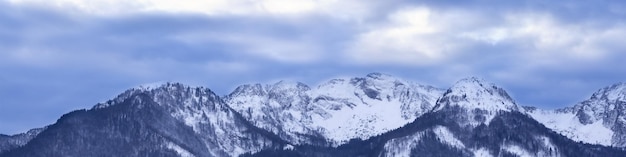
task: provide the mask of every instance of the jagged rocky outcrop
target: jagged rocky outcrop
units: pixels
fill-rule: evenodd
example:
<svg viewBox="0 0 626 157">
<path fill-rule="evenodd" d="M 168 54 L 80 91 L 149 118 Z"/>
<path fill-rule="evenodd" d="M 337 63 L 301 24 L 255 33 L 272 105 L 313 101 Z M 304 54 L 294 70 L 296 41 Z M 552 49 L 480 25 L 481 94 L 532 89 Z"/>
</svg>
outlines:
<svg viewBox="0 0 626 157">
<path fill-rule="evenodd" d="M 555 110 L 551 110 L 531 109 L 527 110 L 530 115 L 550 128 L 574 140 L 589 143 L 617 147 L 626 147 L 626 83 L 619 83 L 600 89 L 596 92 L 588 99 L 581 102 L 573 106 Z"/>
<path fill-rule="evenodd" d="M 355 138 L 364 139 L 398 128 L 412 121 L 433 108 L 438 97 L 444 92 L 440 89 L 411 82 L 378 73 L 371 73 L 364 77 L 334 79 L 312 88 L 302 83 L 283 81 L 269 85 L 254 84 L 241 86 L 225 98 L 227 103 L 258 127 L 274 132 L 283 138 L 295 144 L 323 144 L 338 145 Z"/>
</svg>

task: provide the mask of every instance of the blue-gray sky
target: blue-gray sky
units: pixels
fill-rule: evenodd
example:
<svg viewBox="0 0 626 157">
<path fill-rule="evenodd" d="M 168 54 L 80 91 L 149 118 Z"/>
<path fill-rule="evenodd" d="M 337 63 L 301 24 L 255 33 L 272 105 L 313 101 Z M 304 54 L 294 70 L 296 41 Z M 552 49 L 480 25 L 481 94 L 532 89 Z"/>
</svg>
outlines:
<svg viewBox="0 0 626 157">
<path fill-rule="evenodd" d="M 626 80 L 626 2 L 619 0 L 603 0 L 599 1 L 571 0 L 556 1 L 536 0 L 503 1 L 493 0 L 473 0 L 465 1 L 443 0 L 407 1 L 342 0 L 209 0 L 140 0 L 136 1 L 114 0 L 0 0 L 0 133 L 13 134 L 54 123 L 63 114 L 76 109 L 89 108 L 95 104 L 112 98 L 126 89 L 148 83 L 169 81 L 207 87 L 222 95 L 227 94 L 237 86 L 246 83 L 271 83 L 278 80 L 292 80 L 314 85 L 331 78 L 341 76 L 362 76 L 371 72 L 382 72 L 420 83 L 446 88 L 459 79 L 470 76 L 482 77 L 506 89 L 519 104 L 551 109 L 569 106 L 587 98 L 599 88 Z"/>
</svg>

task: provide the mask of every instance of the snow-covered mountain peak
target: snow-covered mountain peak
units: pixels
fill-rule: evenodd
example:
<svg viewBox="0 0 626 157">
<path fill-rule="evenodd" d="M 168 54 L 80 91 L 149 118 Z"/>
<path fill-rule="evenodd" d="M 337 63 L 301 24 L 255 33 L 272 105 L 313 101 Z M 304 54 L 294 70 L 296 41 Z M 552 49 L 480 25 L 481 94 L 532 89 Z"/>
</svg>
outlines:
<svg viewBox="0 0 626 157">
<path fill-rule="evenodd" d="M 348 78 L 348 77 L 332 79 L 319 85 L 317 88 L 320 89 L 336 88 L 341 86 L 345 86 L 361 88 L 384 89 L 390 89 L 397 86 L 412 84 L 416 84 L 399 78 L 395 77 L 391 75 L 380 73 L 371 73 L 363 77 L 354 77 Z"/>
<path fill-rule="evenodd" d="M 271 91 L 294 91 L 307 91 L 311 89 L 308 85 L 305 84 L 300 82 L 288 81 L 283 80 L 271 85 L 272 86 L 268 89 Z"/>
<path fill-rule="evenodd" d="M 143 87 L 143 86 L 132 88 L 126 91 L 119 95 L 115 98 L 102 103 L 99 103 L 94 106 L 93 109 L 100 109 L 108 107 L 112 105 L 119 104 L 127 99 L 132 97 L 138 94 L 144 94 L 147 96 L 159 105 L 167 108 L 174 109 L 181 109 L 192 104 L 196 106 L 198 105 L 215 104 L 219 101 L 219 96 L 209 89 L 202 87 L 193 87 L 180 83 L 176 83 L 169 82 L 159 85 L 153 85 L 149 87 Z M 178 101 L 184 101 L 184 103 L 178 103 Z"/>
<path fill-rule="evenodd" d="M 450 98 L 454 102 L 467 102 L 462 104 L 464 108 L 474 108 L 487 110 L 491 111 L 494 110 L 519 111 L 520 109 L 504 89 L 498 87 L 494 84 L 486 81 L 483 79 L 475 77 L 469 77 L 471 78 L 466 78 L 459 81 L 448 90 L 444 95 L 442 99 L 446 98 Z"/>
<path fill-rule="evenodd" d="M 183 83 L 173 82 L 164 82 L 166 83 L 161 82 L 157 82 L 157 83 L 144 84 L 130 89 L 129 90 L 148 91 L 161 90 L 166 90 L 164 89 L 173 90 L 185 88 L 191 87 L 190 86 L 182 84 Z M 197 88 L 201 88 L 203 87 L 199 87 Z"/>
<path fill-rule="evenodd" d="M 225 99 L 228 104 L 257 126 L 271 131 L 296 144 L 312 142 L 308 138 L 324 137 L 323 140 L 335 145 L 343 143 L 350 139 L 357 138 L 364 139 L 403 126 L 432 109 L 437 98 L 441 96 L 444 90 L 407 81 L 389 75 L 378 73 L 372 73 L 362 77 L 353 77 L 332 79 L 312 88 L 302 83 L 283 81 L 274 84 L 256 86 L 255 88 L 261 87 L 267 94 L 258 94 L 254 95 L 242 94 L 241 89 L 236 90 Z M 317 135 L 305 137 L 301 135 Z"/>
<path fill-rule="evenodd" d="M 618 83 L 613 85 L 600 89 L 592 95 L 589 99 L 579 103 L 573 107 L 573 110 L 578 118 L 579 118 L 581 123 L 586 124 L 590 124 L 600 120 L 604 120 L 605 125 L 611 126 L 617 121 L 624 118 L 623 113 L 626 112 L 626 83 Z M 626 123 L 626 120 L 623 121 Z"/>
<path fill-rule="evenodd" d="M 100 156 L 110 154 L 116 156 L 324 156 L 624 156 L 623 148 L 612 148 L 576 143 L 557 134 L 553 130 L 574 140 L 609 146 L 625 147 L 626 141 L 626 129 L 624 92 L 626 88 L 623 83 L 601 89 L 589 99 L 567 109 L 553 112 L 530 107 L 517 106 L 506 92 L 492 83 L 473 77 L 460 80 L 446 91 L 429 86 L 422 85 L 381 73 L 372 73 L 361 77 L 333 79 L 313 88 L 299 82 L 282 81 L 270 84 L 250 84 L 238 86 L 229 96 L 220 97 L 207 88 L 189 86 L 178 83 L 169 83 L 144 85 L 128 90 L 111 101 L 96 105 L 92 110 L 79 110 L 66 114 L 50 127 L 12 136 L 0 135 L 0 156 Z M 533 116 L 545 125 L 539 124 L 527 115 Z M 589 120 L 593 123 L 580 123 L 584 121 Z"/>
<path fill-rule="evenodd" d="M 367 86 L 373 86 L 376 88 L 384 88 L 389 89 L 404 85 L 413 84 L 402 79 L 394 77 L 390 75 L 378 73 L 369 73 L 365 79 L 364 85 Z"/>
<path fill-rule="evenodd" d="M 603 99 L 619 101 L 626 101 L 626 83 L 620 82 L 622 83 L 617 83 L 613 85 L 603 88 L 599 90 L 592 95 L 591 99 Z"/>
<path fill-rule="evenodd" d="M 229 156 L 236 156 L 245 153 L 246 149 L 257 151 L 264 147 L 265 137 L 261 137 L 257 135 L 252 135 L 255 137 L 246 137 L 252 132 L 249 124 L 216 94 L 208 88 L 200 87 L 193 87 L 179 83 L 166 83 L 161 85 L 154 85 L 147 87 L 142 87 L 132 88 L 124 92 L 115 98 L 104 103 L 100 103 L 93 107 L 92 111 L 101 111 L 119 105 L 130 105 L 130 110 L 143 111 L 162 111 L 167 115 L 187 126 L 196 134 L 211 138 L 199 139 L 203 140 L 212 153 L 222 154 L 223 153 Z M 257 85 L 245 85 L 239 87 L 238 91 L 245 93 L 256 95 L 259 91 L 264 91 Z M 178 150 L 178 146 L 167 146 L 171 149 L 175 148 Z M 258 137 L 260 141 L 250 140 Z M 129 104 L 129 100 L 133 100 Z"/>
<path fill-rule="evenodd" d="M 438 100 L 436 110 L 447 109 L 461 110 L 467 112 L 470 117 L 468 118 L 473 120 L 472 124 L 489 123 L 495 114 L 502 111 L 523 111 L 511 98 L 504 89 L 501 88 L 492 83 L 488 82 L 483 79 L 475 77 L 469 77 L 459 81 L 446 91 L 442 97 Z"/>
<path fill-rule="evenodd" d="M 233 94 L 240 95 L 265 95 L 266 93 L 266 92 L 262 85 L 257 83 L 258 84 L 247 84 L 238 86 L 231 94 L 232 96 Z"/>
<path fill-rule="evenodd" d="M 167 85 L 165 84 L 169 82 L 152 82 L 154 83 L 150 83 L 142 84 L 136 87 L 132 88 L 133 89 L 145 90 L 149 90 L 159 88 L 165 85 Z"/>
<path fill-rule="evenodd" d="M 273 84 L 269 84 L 263 85 L 258 83 L 254 84 L 246 84 L 238 86 L 234 91 L 230 93 L 228 97 L 243 96 L 251 96 L 253 95 L 262 96 L 270 94 L 291 93 L 295 93 L 300 92 L 307 91 L 311 89 L 308 85 L 300 82 L 288 81 L 283 80 Z"/>
<path fill-rule="evenodd" d="M 399 79 L 391 75 L 387 74 L 380 73 L 378 72 L 373 72 L 375 73 L 370 73 L 365 76 L 368 78 L 370 78 L 380 80 L 392 80 Z"/>
<path fill-rule="evenodd" d="M 609 146 L 626 147 L 626 116 L 623 114 L 626 113 L 626 83 L 618 83 L 613 85 L 602 88 L 597 91 L 588 99 L 578 103 L 573 106 L 555 110 L 528 110 L 528 114 L 546 126 L 576 141 L 582 141 L 587 143 L 598 144 Z"/>
<path fill-rule="evenodd" d="M 313 97 L 320 96 L 327 96 L 331 97 L 348 99 L 365 96 L 369 99 L 382 100 L 392 97 L 394 91 L 398 89 L 409 88 L 424 88 L 431 87 L 412 83 L 390 75 L 379 73 L 371 73 L 363 77 L 342 78 L 332 79 L 318 86 L 312 92 Z"/>
</svg>

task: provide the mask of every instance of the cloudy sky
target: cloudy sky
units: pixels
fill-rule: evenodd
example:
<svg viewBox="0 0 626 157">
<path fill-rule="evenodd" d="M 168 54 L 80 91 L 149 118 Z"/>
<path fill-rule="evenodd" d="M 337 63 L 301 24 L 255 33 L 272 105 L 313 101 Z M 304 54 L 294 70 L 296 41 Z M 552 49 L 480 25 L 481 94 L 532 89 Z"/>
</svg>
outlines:
<svg viewBox="0 0 626 157">
<path fill-rule="evenodd" d="M 364 0 L 175 0 L 0 0 L 0 133 L 12 134 L 53 123 L 63 114 L 76 109 L 89 108 L 95 104 L 109 99 L 129 88 L 148 83 L 174 81 L 196 86 L 207 86 L 220 95 L 227 94 L 242 83 L 270 83 L 280 80 L 300 81 L 313 86 L 332 77 L 363 76 L 371 72 L 381 72 L 417 82 L 446 89 L 459 79 L 470 76 L 482 77 L 506 89 L 519 104 L 551 109 L 569 106 L 588 97 L 597 89 L 626 80 L 626 2 L 619 0 L 562 0 L 558 1 L 536 0 L 503 1 L 495 0 L 470 0 L 466 1 L 442 0 L 409 1 L 393 0 L 384 1 Z"/>
</svg>

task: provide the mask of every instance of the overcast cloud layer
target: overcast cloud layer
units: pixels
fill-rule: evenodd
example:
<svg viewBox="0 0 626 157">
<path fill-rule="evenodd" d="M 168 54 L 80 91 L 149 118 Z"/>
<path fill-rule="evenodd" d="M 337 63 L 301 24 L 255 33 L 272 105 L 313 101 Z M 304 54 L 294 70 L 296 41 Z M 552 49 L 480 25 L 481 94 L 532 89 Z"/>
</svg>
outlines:
<svg viewBox="0 0 626 157">
<path fill-rule="evenodd" d="M 371 72 L 381 72 L 446 89 L 459 79 L 470 76 L 478 76 L 502 86 L 521 104 L 550 109 L 568 106 L 585 99 L 597 89 L 626 80 L 626 3 L 620 0 L 588 1 L 578 0 L 551 1 L 539 0 L 504 1 L 488 0 L 462 1 L 432 1 L 292 0 L 217 0 L 207 1 L 185 0 L 142 0 L 130 2 L 125 0 L 9 0 L 0 2 L 0 133 L 12 134 L 53 123 L 63 114 L 76 109 L 89 108 L 95 104 L 112 98 L 126 89 L 148 83 L 174 81 L 196 86 L 206 86 L 221 95 L 227 94 L 237 86 L 246 83 L 272 83 L 279 80 L 301 81 L 311 85 L 339 76 L 362 76 Z"/>
</svg>

